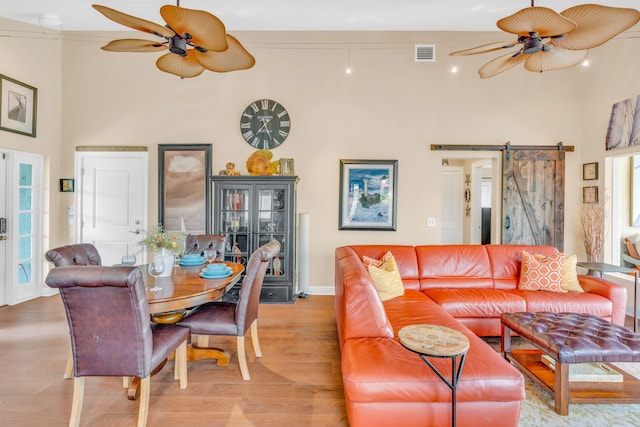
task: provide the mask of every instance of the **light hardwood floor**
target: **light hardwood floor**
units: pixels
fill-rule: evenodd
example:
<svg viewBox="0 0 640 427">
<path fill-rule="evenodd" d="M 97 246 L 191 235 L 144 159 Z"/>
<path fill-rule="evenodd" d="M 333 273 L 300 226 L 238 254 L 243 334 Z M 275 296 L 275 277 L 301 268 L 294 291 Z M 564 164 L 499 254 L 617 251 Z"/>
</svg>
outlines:
<svg viewBox="0 0 640 427">
<path fill-rule="evenodd" d="M 212 344 L 227 349 L 232 355 L 230 366 L 221 368 L 211 361 L 190 362 L 188 369 L 189 388 L 181 391 L 173 378 L 173 362 L 168 362 L 161 372 L 152 377 L 148 427 L 181 426 L 197 427 L 238 426 L 277 427 L 296 426 L 347 426 L 340 370 L 340 360 L 332 296 L 312 296 L 307 299 L 299 299 L 293 304 L 264 304 L 260 305 L 259 326 L 263 357 L 255 359 L 251 339 L 247 340 L 247 355 L 251 381 L 242 381 L 235 355 L 235 337 L 218 337 L 211 340 Z M 73 381 L 62 379 L 68 348 L 68 329 L 62 303 L 58 296 L 33 300 L 16 306 L 0 306 L 0 427 L 51 427 L 68 425 L 72 397 Z M 120 378 L 94 377 L 86 380 L 81 426 L 101 427 L 110 426 L 117 427 L 136 426 L 138 401 L 128 401 Z"/>
</svg>

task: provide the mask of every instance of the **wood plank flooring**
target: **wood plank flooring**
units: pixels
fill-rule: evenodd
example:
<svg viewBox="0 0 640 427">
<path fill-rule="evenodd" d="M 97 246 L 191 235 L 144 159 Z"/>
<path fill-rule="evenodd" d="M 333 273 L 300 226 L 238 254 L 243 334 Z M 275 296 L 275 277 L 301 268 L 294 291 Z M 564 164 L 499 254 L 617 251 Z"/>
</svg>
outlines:
<svg viewBox="0 0 640 427">
<path fill-rule="evenodd" d="M 189 387 L 181 391 L 173 378 L 173 362 L 169 361 L 162 371 L 152 378 L 148 426 L 231 427 L 348 426 L 345 409 L 340 370 L 340 360 L 332 296 L 313 296 L 289 304 L 264 304 L 260 306 L 259 329 L 263 357 L 255 359 L 251 340 L 247 338 L 247 357 L 252 380 L 242 381 L 235 353 L 235 337 L 212 337 L 211 344 L 224 348 L 232 354 L 231 366 L 220 368 L 212 361 L 190 362 L 188 367 Z M 68 348 L 68 329 L 63 307 L 58 296 L 33 300 L 16 306 L 0 306 L 0 427 L 41 427 L 68 426 L 74 381 L 62 379 Z M 120 378 L 91 377 L 86 380 L 81 426 L 102 427 L 136 426 L 138 401 L 128 401 Z"/>
</svg>

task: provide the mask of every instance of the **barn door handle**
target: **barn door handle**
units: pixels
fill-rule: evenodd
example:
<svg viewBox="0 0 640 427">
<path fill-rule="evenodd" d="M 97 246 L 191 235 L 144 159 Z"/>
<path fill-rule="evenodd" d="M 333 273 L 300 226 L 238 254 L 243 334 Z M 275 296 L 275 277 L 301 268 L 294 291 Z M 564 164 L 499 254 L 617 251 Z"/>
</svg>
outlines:
<svg viewBox="0 0 640 427">
<path fill-rule="evenodd" d="M 505 221 L 505 229 L 509 229 L 511 224 L 510 224 L 511 222 L 510 217 L 511 216 L 507 215 Z"/>
</svg>

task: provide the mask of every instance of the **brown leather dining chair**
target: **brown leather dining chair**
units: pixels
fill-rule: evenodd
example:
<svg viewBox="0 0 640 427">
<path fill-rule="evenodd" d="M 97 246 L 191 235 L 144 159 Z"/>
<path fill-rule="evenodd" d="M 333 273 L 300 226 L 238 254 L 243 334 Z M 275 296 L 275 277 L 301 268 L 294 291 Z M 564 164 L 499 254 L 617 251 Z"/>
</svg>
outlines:
<svg viewBox="0 0 640 427">
<path fill-rule="evenodd" d="M 56 267 L 65 266 L 76 266 L 101 265 L 101 258 L 96 247 L 94 245 L 87 243 L 80 243 L 63 246 L 50 250 L 45 253 L 45 259 L 50 262 Z"/>
<path fill-rule="evenodd" d="M 50 250 L 45 253 L 44 257 L 47 261 L 52 263 L 54 267 L 69 266 L 101 266 L 101 258 L 97 249 L 93 244 L 85 243 L 79 243 L 77 244 L 72 244 L 59 247 Z M 63 378 L 68 379 L 72 377 L 73 361 L 70 349 L 65 368 Z"/>
<path fill-rule="evenodd" d="M 210 235 L 210 234 L 194 235 L 190 234 L 186 236 L 185 243 L 185 253 L 199 254 L 203 255 L 204 250 L 211 248 L 216 251 L 216 260 L 224 261 L 225 243 L 226 236 L 220 235 Z"/>
<path fill-rule="evenodd" d="M 281 244 L 275 239 L 258 248 L 249 258 L 240 290 L 238 302 L 227 302 L 217 301 L 204 304 L 196 308 L 189 313 L 177 324 L 189 328 L 191 333 L 197 335 L 213 335 L 236 336 L 238 360 L 243 380 L 250 380 L 245 351 L 245 335 L 250 328 L 256 358 L 262 356 L 258 335 L 257 322 L 260 294 L 266 270 L 273 257 L 279 253 Z"/>
<path fill-rule="evenodd" d="M 79 426 L 86 376 L 116 376 L 140 378 L 140 400 L 137 427 L 145 426 L 148 414 L 150 381 L 151 373 L 161 367 L 169 356 L 175 352 L 175 365 L 174 378 L 179 380 L 181 390 L 187 387 L 186 346 L 189 330 L 175 325 L 151 324 L 150 319 L 146 291 L 141 272 L 137 267 L 127 266 L 110 267 L 94 266 L 63 266 L 51 270 L 44 282 L 49 286 L 59 289 L 65 307 L 72 343 L 74 388 L 71 414 L 69 426 Z"/>
</svg>

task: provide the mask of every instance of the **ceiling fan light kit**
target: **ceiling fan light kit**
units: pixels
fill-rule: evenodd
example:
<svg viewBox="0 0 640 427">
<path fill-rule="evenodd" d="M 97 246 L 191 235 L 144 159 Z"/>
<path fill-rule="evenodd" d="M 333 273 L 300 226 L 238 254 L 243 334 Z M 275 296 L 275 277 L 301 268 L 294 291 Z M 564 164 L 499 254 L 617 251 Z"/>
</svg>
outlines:
<svg viewBox="0 0 640 427">
<path fill-rule="evenodd" d="M 127 27 L 163 38 L 162 42 L 140 39 L 120 39 L 109 42 L 101 48 L 106 51 L 123 52 L 153 52 L 165 50 L 170 51 L 156 60 L 156 67 L 162 71 L 184 78 L 196 77 L 206 70 L 217 72 L 227 72 L 252 68 L 256 61 L 237 39 L 227 33 L 223 22 L 213 15 L 205 11 L 180 8 L 179 1 L 177 6 L 165 5 L 160 8 L 160 13 L 165 22 L 166 27 L 104 6 L 93 4 L 95 9 L 109 19 Z"/>
<path fill-rule="evenodd" d="M 479 69 L 480 78 L 490 78 L 522 63 L 527 71 L 542 72 L 567 68 L 583 63 L 588 54 L 588 50 L 600 46 L 640 21 L 640 11 L 630 8 L 620 8 L 589 4 L 574 6 L 560 13 L 545 7 L 536 7 L 532 1 L 531 6 L 499 20 L 495 23 L 501 30 L 518 36 L 516 41 L 507 41 L 491 43 L 450 53 L 451 56 L 464 55 L 472 55 L 514 48 L 518 49 L 493 59 Z"/>
</svg>

